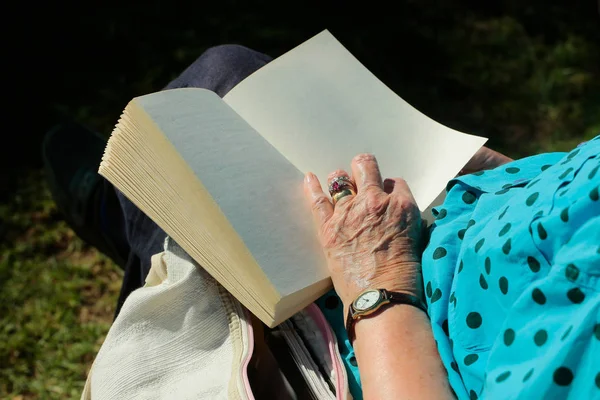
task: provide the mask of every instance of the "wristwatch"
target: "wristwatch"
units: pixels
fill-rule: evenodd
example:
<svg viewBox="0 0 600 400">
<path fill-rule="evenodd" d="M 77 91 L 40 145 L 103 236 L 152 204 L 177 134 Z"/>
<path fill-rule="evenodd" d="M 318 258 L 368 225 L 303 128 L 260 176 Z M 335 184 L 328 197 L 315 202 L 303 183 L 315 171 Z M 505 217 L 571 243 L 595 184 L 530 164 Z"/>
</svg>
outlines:
<svg viewBox="0 0 600 400">
<path fill-rule="evenodd" d="M 360 319 L 383 309 L 393 304 L 404 304 L 416 307 L 427 313 L 427 308 L 423 301 L 417 297 L 406 293 L 396 292 L 392 292 L 385 289 L 367 289 L 359 294 L 351 304 L 349 308 L 346 324 L 346 328 L 351 345 L 354 339 L 354 324 Z"/>
</svg>

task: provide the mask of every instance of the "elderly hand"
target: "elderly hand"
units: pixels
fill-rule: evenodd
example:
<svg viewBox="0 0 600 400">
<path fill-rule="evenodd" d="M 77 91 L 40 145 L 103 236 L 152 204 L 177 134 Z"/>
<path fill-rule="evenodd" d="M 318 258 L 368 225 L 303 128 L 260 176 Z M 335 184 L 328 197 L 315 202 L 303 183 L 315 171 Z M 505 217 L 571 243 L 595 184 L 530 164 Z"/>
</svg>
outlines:
<svg viewBox="0 0 600 400">
<path fill-rule="evenodd" d="M 404 292 L 422 298 L 421 256 L 422 224 L 419 210 L 405 181 L 399 178 L 382 180 L 375 156 L 368 154 L 360 154 L 351 161 L 352 177 L 356 184 L 357 194 L 343 197 L 334 206 L 327 195 L 323 192 L 317 177 L 309 172 L 305 178 L 305 193 L 310 202 L 335 289 L 344 303 L 345 312 L 359 293 L 368 288 L 383 288 L 391 291 Z M 328 184 L 336 177 L 349 177 L 345 171 L 339 170 L 329 175 Z"/>
</svg>

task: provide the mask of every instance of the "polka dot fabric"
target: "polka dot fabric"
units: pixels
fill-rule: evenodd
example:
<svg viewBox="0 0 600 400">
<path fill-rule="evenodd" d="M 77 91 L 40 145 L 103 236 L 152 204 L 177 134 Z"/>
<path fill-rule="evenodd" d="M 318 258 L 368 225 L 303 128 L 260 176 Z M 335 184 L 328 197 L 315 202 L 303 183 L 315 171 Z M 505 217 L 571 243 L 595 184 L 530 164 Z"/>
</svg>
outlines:
<svg viewBox="0 0 600 400">
<path fill-rule="evenodd" d="M 552 153 L 522 159 L 492 170 L 460 177 L 448 183 L 445 203 L 433 211 L 438 216 L 431 228 L 430 242 L 423 255 L 423 274 L 426 294 L 435 339 L 451 385 L 459 399 L 556 398 L 600 398 L 600 170 L 600 136 L 568 153 Z"/>
</svg>

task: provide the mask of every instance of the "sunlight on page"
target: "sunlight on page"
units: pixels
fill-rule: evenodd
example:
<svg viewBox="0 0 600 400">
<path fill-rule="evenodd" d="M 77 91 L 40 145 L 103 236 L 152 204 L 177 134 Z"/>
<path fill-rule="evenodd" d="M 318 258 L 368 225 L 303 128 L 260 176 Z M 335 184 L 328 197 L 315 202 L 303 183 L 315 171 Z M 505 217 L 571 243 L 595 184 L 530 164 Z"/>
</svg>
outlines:
<svg viewBox="0 0 600 400">
<path fill-rule="evenodd" d="M 326 30 L 262 68 L 235 87 L 224 99 L 228 104 L 295 166 L 303 172 L 313 171 L 325 187 L 327 174 L 339 168 L 349 169 L 350 160 L 358 153 L 369 152 L 377 156 L 383 177 L 402 177 L 408 182 L 421 210 L 425 210 L 443 189 L 487 139 L 455 131 L 428 118 L 399 97 L 373 75 Z"/>
</svg>

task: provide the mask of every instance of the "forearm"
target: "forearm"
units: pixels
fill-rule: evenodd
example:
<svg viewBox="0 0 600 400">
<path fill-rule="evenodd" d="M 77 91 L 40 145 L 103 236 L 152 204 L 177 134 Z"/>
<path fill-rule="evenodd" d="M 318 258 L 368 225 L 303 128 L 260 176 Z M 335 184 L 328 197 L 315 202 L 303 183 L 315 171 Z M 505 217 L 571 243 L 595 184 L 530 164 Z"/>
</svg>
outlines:
<svg viewBox="0 0 600 400">
<path fill-rule="evenodd" d="M 357 322 L 355 326 L 355 335 L 354 348 L 360 372 L 363 391 L 365 399 L 450 399 L 454 398 L 448 382 L 446 370 L 443 366 L 436 347 L 429 320 L 424 312 L 414 307 L 406 305 L 395 305 L 380 314 Z"/>
</svg>

